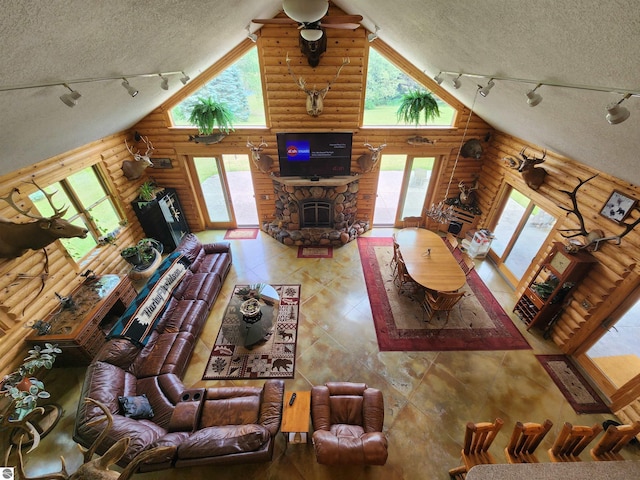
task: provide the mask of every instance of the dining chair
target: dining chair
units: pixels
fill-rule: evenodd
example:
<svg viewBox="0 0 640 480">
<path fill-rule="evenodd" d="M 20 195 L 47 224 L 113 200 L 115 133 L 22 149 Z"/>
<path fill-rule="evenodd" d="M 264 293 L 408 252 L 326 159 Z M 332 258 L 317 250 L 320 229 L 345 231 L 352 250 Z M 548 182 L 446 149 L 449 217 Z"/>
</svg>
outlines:
<svg viewBox="0 0 640 480">
<path fill-rule="evenodd" d="M 629 425 L 610 425 L 606 430 L 604 434 L 595 446 L 590 450 L 590 454 L 593 460 L 598 461 L 621 461 L 626 459 L 619 453 L 621 449 L 636 437 L 640 432 L 640 421 L 637 421 Z"/>
<path fill-rule="evenodd" d="M 454 307 L 465 295 L 465 291 L 455 292 L 436 292 L 432 290 L 426 289 L 424 293 L 424 298 L 422 304 L 423 308 L 428 316 L 428 322 L 432 319 L 435 314 L 439 315 L 440 312 L 446 312 L 446 321 L 448 321 L 450 313 Z"/>
<path fill-rule="evenodd" d="M 463 252 L 461 258 L 458 263 L 463 271 L 464 271 L 465 275 L 469 275 L 469 274 L 475 267 L 475 263 L 473 260 L 468 254 Z"/>
<path fill-rule="evenodd" d="M 488 451 L 497 434 L 502 427 L 504 422 L 501 418 L 496 418 L 495 422 L 467 423 L 465 431 L 464 446 L 461 453 L 463 465 L 449 470 L 449 474 L 451 478 L 460 478 L 474 466 L 481 464 L 496 464 L 494 456 Z"/>
<path fill-rule="evenodd" d="M 552 427 L 553 423 L 548 419 L 542 424 L 529 422 L 525 423 L 519 422 L 516 423 L 510 440 L 505 450 L 505 454 L 508 463 L 512 464 L 521 463 L 539 463 L 535 453 L 536 449 Z"/>
<path fill-rule="evenodd" d="M 459 245 L 458 239 L 451 233 L 449 232 L 443 239 L 445 243 L 451 252 L 453 252 Z"/>
<path fill-rule="evenodd" d="M 398 289 L 398 294 L 406 293 L 408 289 L 413 294 L 419 287 L 417 283 L 409 274 L 406 268 L 406 264 L 400 255 L 396 261 L 397 263 L 396 274 L 394 278 L 394 282 Z"/>
<path fill-rule="evenodd" d="M 399 245 L 395 237 L 394 235 L 393 240 L 393 254 L 392 258 L 390 262 L 390 266 L 392 271 L 392 276 L 395 277 L 397 269 L 397 259 L 402 257 L 401 256 Z"/>
<path fill-rule="evenodd" d="M 402 219 L 403 223 L 403 228 L 420 228 L 422 224 L 422 217 L 416 216 L 407 216 Z"/>
<path fill-rule="evenodd" d="M 581 461 L 579 456 L 584 449 L 604 428 L 599 424 L 595 424 L 593 427 L 583 426 L 574 426 L 570 423 L 566 422 L 559 433 L 551 449 L 548 450 L 549 459 L 553 462 L 577 462 Z"/>
</svg>

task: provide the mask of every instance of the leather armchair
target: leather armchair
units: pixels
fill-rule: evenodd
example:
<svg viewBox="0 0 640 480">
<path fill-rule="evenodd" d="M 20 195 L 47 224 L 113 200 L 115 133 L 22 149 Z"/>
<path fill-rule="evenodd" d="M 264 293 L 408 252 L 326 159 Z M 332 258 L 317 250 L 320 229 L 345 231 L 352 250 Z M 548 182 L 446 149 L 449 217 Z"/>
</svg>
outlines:
<svg viewBox="0 0 640 480">
<path fill-rule="evenodd" d="M 382 431 L 384 419 L 384 406 L 382 394 L 379 390 L 367 387 L 365 383 L 330 382 L 322 386 L 313 386 L 311 396 L 311 413 L 314 430 L 312 439 L 318 463 L 329 465 L 349 465 L 353 464 L 376 465 L 385 465 L 387 458 L 387 439 Z"/>
</svg>

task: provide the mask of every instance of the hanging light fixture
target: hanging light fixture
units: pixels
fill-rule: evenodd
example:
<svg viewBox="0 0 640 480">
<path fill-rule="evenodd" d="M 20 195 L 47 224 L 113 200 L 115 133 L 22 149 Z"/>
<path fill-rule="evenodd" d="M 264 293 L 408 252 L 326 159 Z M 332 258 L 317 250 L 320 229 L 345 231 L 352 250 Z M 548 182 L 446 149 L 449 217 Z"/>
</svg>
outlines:
<svg viewBox="0 0 640 480">
<path fill-rule="evenodd" d="M 72 108 L 77 104 L 77 100 L 81 97 L 80 93 L 72 89 L 68 84 L 64 83 L 63 86 L 70 90 L 64 94 L 59 97 L 62 102 L 69 107 Z"/>
<path fill-rule="evenodd" d="M 180 79 L 183 85 L 186 85 L 190 79 L 190 77 L 183 71 L 181 72 L 182 76 Z"/>
<path fill-rule="evenodd" d="M 456 220 L 457 218 L 453 205 L 447 202 L 450 189 L 465 140 L 471 117 L 472 116 L 478 93 L 481 88 L 479 85 L 476 91 L 468 118 L 463 133 L 460 146 L 457 153 L 444 197 L 438 204 L 432 204 L 430 208 L 425 213 L 425 215 L 434 221 L 441 224 L 446 224 Z"/>
<path fill-rule="evenodd" d="M 527 98 L 528 98 L 527 102 L 530 107 L 534 107 L 538 105 L 543 99 L 541 95 L 536 92 L 536 90 L 543 84 L 539 83 L 535 86 L 535 88 L 531 90 L 529 90 L 526 94 Z"/>
<path fill-rule="evenodd" d="M 159 74 L 160 79 L 161 77 L 161 82 L 160 87 L 164 90 L 168 90 L 169 86 L 169 82 L 168 77 L 166 77 L 161 74 Z"/>
<path fill-rule="evenodd" d="M 459 89 L 461 85 L 460 78 L 462 75 L 463 74 L 459 74 L 457 77 L 452 80 L 453 87 L 456 89 Z"/>
<path fill-rule="evenodd" d="M 300 34 L 303 39 L 309 42 L 315 42 L 321 39 L 323 35 L 322 29 L 318 28 L 307 28 L 300 30 Z"/>
<path fill-rule="evenodd" d="M 318 21 L 327 14 L 329 5 L 327 0 L 283 0 L 283 9 L 286 15 L 297 22 L 302 23 L 313 23 Z"/>
<path fill-rule="evenodd" d="M 439 85 L 441 85 L 443 81 L 442 72 L 440 72 L 434 77 L 434 81 Z"/>
<path fill-rule="evenodd" d="M 628 109 L 620 105 L 623 101 L 629 98 L 632 94 L 626 94 L 622 99 L 617 102 L 612 103 L 607 106 L 607 112 L 606 118 L 609 124 L 613 125 L 621 123 L 625 121 L 631 115 Z"/>
<path fill-rule="evenodd" d="M 120 84 L 126 89 L 130 96 L 135 97 L 139 92 L 139 91 L 129 84 L 128 80 L 127 79 L 123 77 L 123 82 Z"/>
<path fill-rule="evenodd" d="M 486 97 L 489 95 L 490 91 L 493 87 L 495 84 L 492 78 L 491 77 L 485 87 L 481 87 L 478 92 L 481 96 Z"/>
</svg>

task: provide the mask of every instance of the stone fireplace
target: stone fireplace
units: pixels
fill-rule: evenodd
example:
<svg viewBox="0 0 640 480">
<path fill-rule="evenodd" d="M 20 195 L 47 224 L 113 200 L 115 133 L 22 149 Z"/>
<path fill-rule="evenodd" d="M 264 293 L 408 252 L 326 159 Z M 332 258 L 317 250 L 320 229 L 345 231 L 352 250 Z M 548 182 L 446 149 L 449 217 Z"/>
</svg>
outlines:
<svg viewBox="0 0 640 480">
<path fill-rule="evenodd" d="M 273 181 L 275 198 L 275 222 L 263 224 L 263 230 L 282 243 L 289 245 L 314 246 L 339 246 L 349 242 L 369 229 L 368 221 L 357 220 L 357 205 L 359 181 L 356 177 L 340 177 L 324 178 L 316 181 L 295 177 L 274 177 Z"/>
</svg>

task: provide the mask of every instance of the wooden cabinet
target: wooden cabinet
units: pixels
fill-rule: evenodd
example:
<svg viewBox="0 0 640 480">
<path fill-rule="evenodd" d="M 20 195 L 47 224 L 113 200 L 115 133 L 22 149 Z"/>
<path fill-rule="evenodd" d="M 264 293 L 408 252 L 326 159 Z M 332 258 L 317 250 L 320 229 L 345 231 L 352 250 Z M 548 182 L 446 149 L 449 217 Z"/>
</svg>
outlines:
<svg viewBox="0 0 640 480">
<path fill-rule="evenodd" d="M 178 196 L 174 188 L 165 188 L 165 190 L 157 195 L 156 199 L 147 202 L 137 200 L 131 203 L 135 213 L 147 237 L 154 238 L 163 244 L 165 253 L 171 252 L 175 249 L 182 239 L 190 230 L 186 222 Z"/>
<path fill-rule="evenodd" d="M 527 287 L 513 310 L 527 325 L 527 329 L 535 328 L 546 330 L 560 312 L 565 300 L 573 289 L 586 274 L 596 260 L 589 253 L 582 251 L 572 254 L 566 252 L 563 243 L 555 242 L 552 251 L 539 268 L 533 279 Z"/>
</svg>

